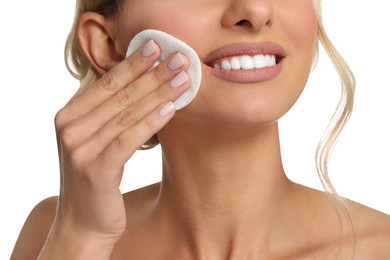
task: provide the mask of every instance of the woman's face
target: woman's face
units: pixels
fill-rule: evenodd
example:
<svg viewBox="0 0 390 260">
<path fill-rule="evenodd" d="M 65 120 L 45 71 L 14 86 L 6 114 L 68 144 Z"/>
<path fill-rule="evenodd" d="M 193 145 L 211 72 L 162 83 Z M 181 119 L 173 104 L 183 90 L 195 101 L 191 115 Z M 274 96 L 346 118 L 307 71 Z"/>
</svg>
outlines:
<svg viewBox="0 0 390 260">
<path fill-rule="evenodd" d="M 195 49 L 203 63 L 202 85 L 196 99 L 185 109 L 178 111 L 173 121 L 188 124 L 218 124 L 243 127 L 267 125 L 276 121 L 291 108 L 301 93 L 309 75 L 316 43 L 317 27 L 316 15 L 311 0 L 155 0 L 127 0 L 128 2 L 122 14 L 118 28 L 120 38 L 125 48 L 134 35 L 145 29 L 157 29 L 168 33 L 185 42 Z M 258 68 L 265 62 L 270 62 L 271 67 L 254 69 L 250 66 L 253 61 Z M 225 70 L 231 66 L 248 66 L 248 68 L 236 70 Z M 266 55 L 270 55 L 271 61 L 266 61 Z M 277 65 L 271 65 L 275 58 Z M 218 69 L 222 64 L 225 69 Z"/>
</svg>

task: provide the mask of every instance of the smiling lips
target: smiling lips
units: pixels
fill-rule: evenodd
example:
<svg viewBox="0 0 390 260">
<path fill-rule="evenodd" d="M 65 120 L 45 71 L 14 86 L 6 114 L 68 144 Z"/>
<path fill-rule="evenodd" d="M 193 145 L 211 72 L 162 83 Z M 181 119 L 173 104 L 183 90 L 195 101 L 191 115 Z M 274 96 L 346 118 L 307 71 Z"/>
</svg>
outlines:
<svg viewBox="0 0 390 260">
<path fill-rule="evenodd" d="M 245 43 L 243 44 L 233 44 L 218 49 L 214 51 L 208 56 L 204 62 L 208 67 L 211 73 L 224 80 L 239 83 L 250 83 L 266 81 L 275 78 L 281 71 L 283 60 L 285 56 L 285 52 L 281 46 L 273 43 L 267 43 L 251 44 Z"/>
</svg>

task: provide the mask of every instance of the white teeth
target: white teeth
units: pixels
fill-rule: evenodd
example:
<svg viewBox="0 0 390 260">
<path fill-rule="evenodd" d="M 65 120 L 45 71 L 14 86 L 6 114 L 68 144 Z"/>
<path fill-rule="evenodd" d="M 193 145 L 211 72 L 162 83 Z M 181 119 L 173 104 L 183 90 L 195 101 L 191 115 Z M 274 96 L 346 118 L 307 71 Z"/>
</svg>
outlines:
<svg viewBox="0 0 390 260">
<path fill-rule="evenodd" d="M 222 59 L 221 64 L 215 63 L 214 66 L 215 69 L 230 70 L 238 70 L 242 69 L 247 70 L 258 68 L 256 69 L 267 67 L 275 66 L 276 64 L 276 56 L 274 55 L 256 55 L 254 56 L 245 55 L 241 56 L 236 56 L 232 57 L 229 59 Z"/>
<path fill-rule="evenodd" d="M 254 58 L 254 62 L 255 68 L 261 68 L 266 67 L 267 63 L 266 65 L 266 61 L 265 56 L 261 55 L 256 55 Z"/>
<path fill-rule="evenodd" d="M 240 61 L 238 57 L 232 57 L 230 61 L 231 67 L 233 70 L 237 70 L 241 69 L 241 65 Z"/>
<path fill-rule="evenodd" d="M 241 68 L 244 69 L 254 69 L 255 65 L 254 67 L 254 58 L 251 57 L 247 55 L 243 56 L 240 57 Z"/>
<path fill-rule="evenodd" d="M 227 60 L 223 60 L 221 64 L 222 71 L 223 70 L 231 70 L 231 66 L 229 61 Z"/>
</svg>

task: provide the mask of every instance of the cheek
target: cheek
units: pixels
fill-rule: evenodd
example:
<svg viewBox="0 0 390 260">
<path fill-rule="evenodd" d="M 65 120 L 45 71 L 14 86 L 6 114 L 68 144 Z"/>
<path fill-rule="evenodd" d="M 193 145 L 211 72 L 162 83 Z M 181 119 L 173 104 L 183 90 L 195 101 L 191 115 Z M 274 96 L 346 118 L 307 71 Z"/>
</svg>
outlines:
<svg viewBox="0 0 390 260">
<path fill-rule="evenodd" d="M 300 55 L 305 54 L 305 57 L 309 55 L 313 55 L 314 50 L 317 37 L 317 18 L 315 10 L 313 5 L 311 1 L 307 0 L 299 0 L 295 1 L 289 1 L 291 2 L 295 2 L 278 9 L 279 11 L 277 19 L 281 24 L 286 41 L 290 41 L 292 47 L 295 52 L 299 52 Z"/>
<path fill-rule="evenodd" d="M 298 98 L 305 86 L 309 76 L 312 65 L 313 58 L 316 46 L 317 36 L 317 16 L 311 0 L 298 0 L 294 1 L 283 1 L 286 2 L 295 2 L 279 8 L 278 19 L 284 40 L 284 41 L 288 47 L 288 52 L 287 56 L 284 76 L 281 85 L 284 86 L 286 93 L 290 93 L 290 98 L 289 102 L 291 106 Z"/>
<path fill-rule="evenodd" d="M 124 35 L 123 39 L 124 43 L 129 43 L 132 38 L 139 32 L 148 29 L 154 29 L 166 32 L 180 39 L 188 44 L 196 50 L 195 47 L 200 45 L 204 39 L 198 35 L 204 35 L 210 25 L 210 17 L 204 14 L 205 7 L 198 3 L 192 6 L 184 1 L 180 3 L 175 3 L 173 7 L 164 1 L 156 0 L 134 0 L 131 6 L 127 7 L 130 13 L 122 18 L 122 26 L 121 30 Z M 198 18 L 202 16 L 202 20 Z"/>
</svg>

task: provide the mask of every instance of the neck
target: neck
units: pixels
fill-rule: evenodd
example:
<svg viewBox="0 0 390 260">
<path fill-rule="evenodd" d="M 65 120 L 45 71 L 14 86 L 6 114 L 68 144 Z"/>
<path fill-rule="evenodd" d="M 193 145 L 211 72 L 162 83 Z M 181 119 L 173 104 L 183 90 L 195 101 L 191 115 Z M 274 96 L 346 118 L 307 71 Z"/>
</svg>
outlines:
<svg viewBox="0 0 390 260">
<path fill-rule="evenodd" d="M 227 257 L 222 255 L 230 247 L 229 255 L 238 248 L 244 252 L 248 252 L 248 247 L 258 248 L 274 235 L 275 227 L 280 224 L 280 219 L 283 202 L 288 195 L 290 183 L 283 171 L 281 159 L 277 124 L 273 124 L 261 130 L 235 131 L 213 134 L 212 132 L 196 131 L 189 133 L 190 129 L 186 129 L 186 135 L 178 133 L 174 136 L 161 134 L 160 139 L 163 151 L 164 165 L 164 170 L 159 199 L 159 205 L 180 229 L 184 239 L 188 242 L 189 247 L 196 250 L 196 254 L 210 254 L 209 250 L 216 254 L 216 257 Z M 219 247 L 222 252 L 217 253 Z"/>
</svg>

